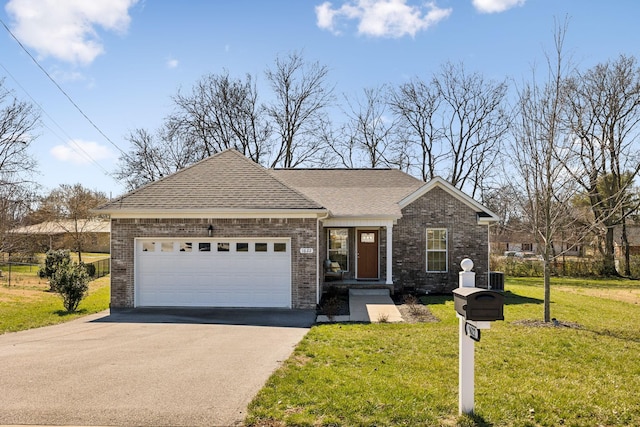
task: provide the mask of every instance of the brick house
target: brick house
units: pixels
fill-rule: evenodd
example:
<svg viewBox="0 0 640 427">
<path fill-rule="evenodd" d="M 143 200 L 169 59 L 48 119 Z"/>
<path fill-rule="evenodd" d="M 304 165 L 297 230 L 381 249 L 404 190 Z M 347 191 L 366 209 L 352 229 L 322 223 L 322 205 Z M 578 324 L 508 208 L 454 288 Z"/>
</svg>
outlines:
<svg viewBox="0 0 640 427">
<path fill-rule="evenodd" d="M 226 150 L 178 172 L 127 194 L 98 208 L 97 212 L 111 216 L 111 309 L 152 306 L 275 307 L 307 309 L 316 307 L 324 290 L 331 286 L 368 287 L 387 287 L 394 291 L 410 288 L 446 293 L 456 287 L 460 261 L 467 257 L 473 259 L 479 287 L 486 284 L 488 275 L 488 225 L 498 220 L 493 213 L 440 178 L 425 183 L 398 170 L 388 169 L 266 169 L 233 150 Z M 330 271 L 339 270 L 341 276 L 329 275 Z"/>
</svg>

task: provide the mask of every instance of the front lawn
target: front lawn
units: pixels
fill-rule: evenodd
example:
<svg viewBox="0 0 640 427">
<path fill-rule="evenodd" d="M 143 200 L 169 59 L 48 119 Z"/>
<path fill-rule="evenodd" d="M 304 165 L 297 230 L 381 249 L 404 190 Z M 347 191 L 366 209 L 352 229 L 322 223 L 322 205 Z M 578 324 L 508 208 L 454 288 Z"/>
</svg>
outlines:
<svg viewBox="0 0 640 427">
<path fill-rule="evenodd" d="M 597 281 L 556 279 L 552 289 L 552 314 L 562 326 L 540 326 L 543 311 L 541 278 L 507 280 L 505 322 L 495 322 L 476 345 L 476 364 L 475 417 L 458 417 L 458 329 L 452 297 L 427 297 L 426 301 L 439 322 L 415 324 L 334 324 L 314 326 L 281 368 L 274 374 L 251 404 L 246 423 L 258 426 L 306 425 L 311 426 L 562 426 L 640 426 L 640 313 L 640 300 L 618 301 L 621 289 L 628 289 L 631 294 L 640 289 L 639 281 Z"/>
<path fill-rule="evenodd" d="M 80 304 L 76 313 L 69 313 L 65 312 L 61 297 L 55 293 L 48 292 L 49 286 L 46 279 L 37 278 L 37 267 L 30 272 L 12 272 L 11 286 L 9 286 L 5 276 L 0 283 L 0 334 L 18 331 L 65 322 L 85 315 L 102 311 L 108 308 L 110 296 L 109 276 L 105 277 L 90 282 L 88 295 Z"/>
</svg>

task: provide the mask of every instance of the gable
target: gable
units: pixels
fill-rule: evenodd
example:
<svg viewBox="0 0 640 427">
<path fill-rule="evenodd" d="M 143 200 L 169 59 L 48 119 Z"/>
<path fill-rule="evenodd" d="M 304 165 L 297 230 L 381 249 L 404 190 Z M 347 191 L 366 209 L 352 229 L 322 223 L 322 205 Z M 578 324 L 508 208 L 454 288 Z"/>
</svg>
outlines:
<svg viewBox="0 0 640 427">
<path fill-rule="evenodd" d="M 436 188 L 441 189 L 467 206 L 471 209 L 476 212 L 478 224 L 488 225 L 499 221 L 499 217 L 481 204 L 458 189 L 440 177 L 436 177 L 423 185 L 415 191 L 402 199 L 399 203 L 401 209 L 409 205 Z"/>
<path fill-rule="evenodd" d="M 324 210 L 321 205 L 288 186 L 270 174 L 266 169 L 250 160 L 233 148 L 214 155 L 164 178 L 146 185 L 100 207 L 96 211 L 102 213 L 127 212 L 205 211 L 247 210 Z"/>
</svg>

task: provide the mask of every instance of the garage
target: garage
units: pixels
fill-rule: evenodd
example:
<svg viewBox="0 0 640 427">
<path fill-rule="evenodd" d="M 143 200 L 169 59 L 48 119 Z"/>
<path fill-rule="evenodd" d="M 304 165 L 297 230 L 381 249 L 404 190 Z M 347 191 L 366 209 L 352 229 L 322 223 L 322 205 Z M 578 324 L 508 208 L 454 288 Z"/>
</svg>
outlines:
<svg viewBox="0 0 640 427">
<path fill-rule="evenodd" d="M 140 238 L 135 240 L 135 307 L 270 307 L 291 308 L 291 247 L 289 238 L 252 238 L 214 239 Z"/>
</svg>

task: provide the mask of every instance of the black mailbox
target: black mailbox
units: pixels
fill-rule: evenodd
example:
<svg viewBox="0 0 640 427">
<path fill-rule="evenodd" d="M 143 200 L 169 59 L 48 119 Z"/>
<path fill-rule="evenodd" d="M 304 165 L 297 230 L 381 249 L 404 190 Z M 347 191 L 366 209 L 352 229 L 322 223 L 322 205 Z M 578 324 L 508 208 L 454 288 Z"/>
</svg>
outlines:
<svg viewBox="0 0 640 427">
<path fill-rule="evenodd" d="M 454 303 L 456 311 L 467 320 L 482 321 L 487 321 L 504 320 L 503 310 L 504 302 L 504 297 L 502 293 L 484 289 L 472 287 L 460 287 L 453 290 L 454 298 Z"/>
</svg>

